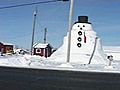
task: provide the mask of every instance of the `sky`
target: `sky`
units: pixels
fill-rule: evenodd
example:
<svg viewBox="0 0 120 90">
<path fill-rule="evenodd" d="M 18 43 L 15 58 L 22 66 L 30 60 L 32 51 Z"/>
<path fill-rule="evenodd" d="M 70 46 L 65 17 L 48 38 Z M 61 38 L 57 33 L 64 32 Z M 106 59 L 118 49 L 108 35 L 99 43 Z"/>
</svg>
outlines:
<svg viewBox="0 0 120 90">
<path fill-rule="evenodd" d="M 4 9 L 0 9 L 0 41 L 4 42 L 11 43 L 22 48 L 30 49 L 31 45 L 32 32 L 33 22 L 33 13 L 35 9 L 36 5 L 38 9 L 35 32 L 35 39 L 34 43 L 43 42 L 44 29 L 47 28 L 47 42 L 51 44 L 53 47 L 57 48 L 61 46 L 63 41 L 64 36 L 66 36 L 68 30 L 68 26 L 69 8 L 70 2 L 56 2 L 54 3 L 40 4 L 28 6 L 19 7 Z M 91 22 L 94 30 L 101 39 L 102 43 L 102 45 L 107 46 L 105 45 L 114 46 L 120 46 L 120 0 L 74 0 L 74 8 L 73 23 L 77 21 L 78 16 L 87 15 L 89 18 L 89 22 Z M 3 7 L 8 6 L 34 2 L 43 1 L 49 1 L 47 0 L 0 0 L 0 7 Z"/>
</svg>

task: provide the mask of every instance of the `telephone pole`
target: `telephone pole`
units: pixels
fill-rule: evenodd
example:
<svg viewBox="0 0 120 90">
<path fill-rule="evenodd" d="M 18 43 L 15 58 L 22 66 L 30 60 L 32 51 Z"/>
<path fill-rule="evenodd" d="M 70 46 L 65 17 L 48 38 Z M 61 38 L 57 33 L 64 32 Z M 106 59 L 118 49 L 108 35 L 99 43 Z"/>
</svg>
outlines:
<svg viewBox="0 0 120 90">
<path fill-rule="evenodd" d="M 71 45 L 71 34 L 72 24 L 73 12 L 74 0 L 70 0 L 70 5 L 69 18 L 69 26 L 68 28 L 69 32 L 68 37 L 68 42 L 67 55 L 67 62 L 70 62 L 70 57 Z"/>
<path fill-rule="evenodd" d="M 47 34 L 47 28 L 45 28 L 44 31 L 44 44 L 46 44 Z"/>
<path fill-rule="evenodd" d="M 33 48 L 34 40 L 35 28 L 36 22 L 37 10 L 37 6 L 36 8 L 33 15 L 34 15 L 33 22 L 33 27 L 32 36 L 31 49 L 31 55 L 33 55 Z"/>
</svg>

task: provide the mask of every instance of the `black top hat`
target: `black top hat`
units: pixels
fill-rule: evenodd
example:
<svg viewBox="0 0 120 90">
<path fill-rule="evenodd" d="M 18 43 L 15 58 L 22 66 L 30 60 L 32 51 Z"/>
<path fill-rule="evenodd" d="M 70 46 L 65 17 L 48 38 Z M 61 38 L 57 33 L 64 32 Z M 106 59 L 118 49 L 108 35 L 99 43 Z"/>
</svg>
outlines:
<svg viewBox="0 0 120 90">
<path fill-rule="evenodd" d="M 87 23 L 91 24 L 92 23 L 88 22 L 88 16 L 78 16 L 78 23 Z"/>
</svg>

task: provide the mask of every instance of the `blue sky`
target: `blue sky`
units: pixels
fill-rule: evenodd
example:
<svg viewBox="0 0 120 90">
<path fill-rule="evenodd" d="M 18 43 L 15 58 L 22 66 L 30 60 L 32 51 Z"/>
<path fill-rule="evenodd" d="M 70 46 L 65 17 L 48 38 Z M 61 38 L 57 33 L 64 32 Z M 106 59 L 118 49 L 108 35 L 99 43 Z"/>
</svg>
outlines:
<svg viewBox="0 0 120 90">
<path fill-rule="evenodd" d="M 74 11 L 73 22 L 77 21 L 77 17 L 81 15 L 85 15 L 89 16 L 89 20 L 92 24 L 94 29 L 97 33 L 97 35 L 101 38 L 103 46 L 104 45 L 120 45 L 120 37 L 119 39 L 120 33 L 120 0 L 74 0 Z M 33 13 L 36 6 L 36 5 L 31 5 L 33 6 L 28 6 L 13 8 L 0 10 L 0 41 L 12 43 L 21 47 L 27 48 L 29 49 L 31 45 L 32 24 L 33 18 Z M 46 28 L 48 29 L 47 34 L 47 42 L 52 44 L 54 47 L 58 47 L 62 44 L 63 38 L 66 34 L 68 30 L 68 24 L 69 6 L 70 2 L 55 2 L 57 3 L 41 4 L 37 5 L 38 8 L 38 12 L 36 24 L 35 38 L 35 42 L 43 42 L 43 36 L 44 28 Z M 0 3 L 0 7 L 2 7 L 12 5 L 27 3 L 42 1 L 46 1 L 44 0 L 1 0 Z"/>
</svg>

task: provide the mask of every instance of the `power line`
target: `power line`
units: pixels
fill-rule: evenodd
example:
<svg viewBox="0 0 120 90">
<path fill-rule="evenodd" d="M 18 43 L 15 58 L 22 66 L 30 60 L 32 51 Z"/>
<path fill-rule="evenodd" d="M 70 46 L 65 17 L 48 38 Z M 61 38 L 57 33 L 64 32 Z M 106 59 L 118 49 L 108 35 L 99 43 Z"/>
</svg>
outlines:
<svg viewBox="0 0 120 90">
<path fill-rule="evenodd" d="M 49 3 L 61 1 L 70 1 L 68 0 L 49 0 L 47 1 L 43 1 L 37 2 L 27 3 L 15 5 L 8 6 L 2 7 L 0 7 L 0 9 L 5 9 L 18 7 L 27 6 L 38 4 Z"/>
</svg>

